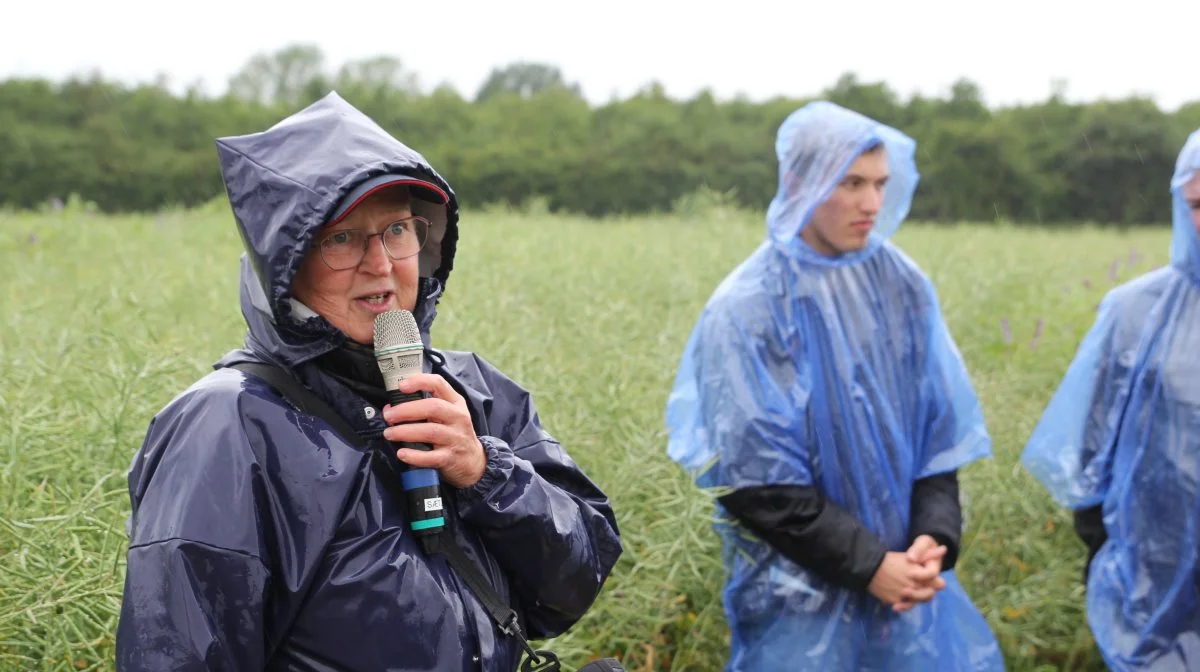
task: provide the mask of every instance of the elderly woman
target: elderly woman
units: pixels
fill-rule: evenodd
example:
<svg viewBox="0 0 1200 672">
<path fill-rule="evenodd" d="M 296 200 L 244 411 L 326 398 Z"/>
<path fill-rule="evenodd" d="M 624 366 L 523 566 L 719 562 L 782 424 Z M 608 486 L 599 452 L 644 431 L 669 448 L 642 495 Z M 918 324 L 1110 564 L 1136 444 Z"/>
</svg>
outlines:
<svg viewBox="0 0 1200 672">
<path fill-rule="evenodd" d="M 1171 263 L 1111 290 L 1024 451 L 1023 462 L 1059 504 L 1074 511 L 1076 530 L 1089 549 L 1085 571 L 1088 623 L 1108 668 L 1119 671 L 1197 669 L 1200 651 L 1200 559 L 1196 553 L 1200 526 L 1200 363 L 1200 148 L 1200 132 L 1193 131 L 1179 155 L 1170 188 L 1174 206 Z"/>
<path fill-rule="evenodd" d="M 118 670 L 515 670 L 522 655 L 522 642 L 493 620 L 494 608 L 441 555 L 427 554 L 409 524 L 399 477 L 406 467 L 433 468 L 440 475 L 446 530 L 532 639 L 564 633 L 592 604 L 622 551 L 611 504 L 541 424 L 529 393 L 476 354 L 433 350 L 428 334 L 454 261 L 459 207 L 452 189 L 420 155 L 396 140 L 334 93 L 263 132 L 218 140 L 222 173 L 245 250 L 241 272 L 241 307 L 249 329 L 244 349 L 234 351 L 157 414 L 131 467 L 128 569 L 116 642 Z M 396 308 L 412 311 L 425 344 L 426 373 L 407 378 L 403 392 L 425 392 L 424 399 L 391 407 L 372 348 L 375 316 Z M 279 366 L 334 411 L 362 441 L 346 441 L 325 419 L 296 410 L 269 382 L 236 368 L 246 362 Z M 431 451 L 397 449 L 387 441 L 429 443 Z"/>
</svg>

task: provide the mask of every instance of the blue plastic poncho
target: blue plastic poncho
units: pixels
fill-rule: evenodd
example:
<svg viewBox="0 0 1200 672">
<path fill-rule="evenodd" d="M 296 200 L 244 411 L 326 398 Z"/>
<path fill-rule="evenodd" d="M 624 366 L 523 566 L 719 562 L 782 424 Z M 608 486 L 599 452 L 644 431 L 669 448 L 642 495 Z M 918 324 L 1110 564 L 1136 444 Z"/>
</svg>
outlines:
<svg viewBox="0 0 1200 672">
<path fill-rule="evenodd" d="M 1093 560 L 1088 574 L 1087 607 L 1089 625 L 1107 664 L 1114 670 L 1153 669 L 1196 669 L 1200 662 L 1200 567 L 1197 556 L 1200 522 L 1200 357 L 1200 242 L 1181 189 L 1200 172 L 1200 130 L 1193 133 L 1179 156 L 1171 190 L 1174 201 L 1171 264 L 1111 290 L 1103 300 L 1097 316 L 1023 453 L 1023 463 L 1061 505 L 1077 511 L 1101 505 L 1107 539 Z"/>
<path fill-rule="evenodd" d="M 853 514 L 894 552 L 908 549 L 910 498 L 914 480 L 954 470 L 990 454 L 991 441 L 965 366 L 942 317 L 934 288 L 912 260 L 888 241 L 907 214 L 919 177 L 914 160 L 915 142 L 898 131 L 829 103 L 816 101 L 791 114 L 778 132 L 779 190 L 767 213 L 768 238 L 715 289 L 689 339 L 667 406 L 670 457 L 689 471 L 701 487 L 735 488 L 777 485 L 818 486 L 825 497 Z M 942 574 L 948 586 L 931 600 L 899 615 L 870 594 L 830 584 L 722 516 L 719 504 L 716 527 L 723 539 L 728 576 L 723 601 L 733 640 L 727 670 L 1002 670 L 1003 660 L 993 634 L 950 570 Z M 797 236 L 820 203 L 827 199 L 863 150 L 881 141 L 886 149 L 890 178 L 872 235 L 865 249 L 835 258 L 821 257 Z"/>
</svg>

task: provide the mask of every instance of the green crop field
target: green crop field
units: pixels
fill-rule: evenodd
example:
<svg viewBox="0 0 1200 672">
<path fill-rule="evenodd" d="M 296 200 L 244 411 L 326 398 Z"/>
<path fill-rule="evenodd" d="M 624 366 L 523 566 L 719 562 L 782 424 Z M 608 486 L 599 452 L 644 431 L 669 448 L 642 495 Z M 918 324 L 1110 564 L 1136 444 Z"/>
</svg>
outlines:
<svg viewBox="0 0 1200 672">
<path fill-rule="evenodd" d="M 238 241 L 227 207 L 219 201 L 200 209 L 111 219 L 72 205 L 59 212 L 0 214 L 0 593 L 0 670 L 110 670 L 124 571 L 127 468 L 152 414 L 243 339 L 237 295 Z M 728 646 L 720 599 L 722 572 L 708 501 L 665 455 L 663 407 L 688 330 L 712 289 L 763 237 L 762 215 L 717 209 L 680 215 L 599 221 L 504 210 L 464 213 L 460 251 L 433 335 L 435 346 L 475 350 L 533 391 L 545 425 L 613 498 L 627 550 L 593 612 L 554 645 L 572 666 L 598 655 L 618 655 L 631 670 L 718 670 Z M 1083 228 L 1053 231 L 990 225 L 952 227 L 908 224 L 896 239 L 927 271 L 939 289 L 943 307 L 982 397 L 994 442 L 995 459 L 974 464 L 962 475 L 967 528 L 958 572 L 1001 640 L 1011 670 L 1094 669 L 1099 665 L 1083 619 L 1082 546 L 1074 537 L 1069 519 L 1018 465 L 1019 453 L 1107 288 L 1168 260 L 1167 229 L 1126 233 Z"/>
</svg>

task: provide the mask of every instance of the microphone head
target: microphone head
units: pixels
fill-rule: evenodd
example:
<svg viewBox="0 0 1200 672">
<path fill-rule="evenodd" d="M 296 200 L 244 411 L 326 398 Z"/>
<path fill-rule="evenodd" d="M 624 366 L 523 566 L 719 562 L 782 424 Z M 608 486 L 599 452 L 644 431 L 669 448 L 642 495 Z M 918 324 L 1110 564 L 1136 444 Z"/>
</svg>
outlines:
<svg viewBox="0 0 1200 672">
<path fill-rule="evenodd" d="M 418 327 L 412 314 L 406 310 L 391 310 L 377 316 L 374 323 L 374 347 L 376 359 L 388 390 L 397 390 L 402 379 L 423 372 L 423 351 L 424 347 Z"/>
</svg>

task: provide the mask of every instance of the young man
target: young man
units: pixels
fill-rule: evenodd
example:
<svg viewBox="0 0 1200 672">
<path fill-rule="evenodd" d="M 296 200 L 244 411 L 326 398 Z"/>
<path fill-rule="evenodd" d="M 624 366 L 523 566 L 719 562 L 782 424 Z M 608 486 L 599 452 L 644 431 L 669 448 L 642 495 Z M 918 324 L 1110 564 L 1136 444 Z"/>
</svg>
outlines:
<svg viewBox="0 0 1200 672">
<path fill-rule="evenodd" d="M 1200 656 L 1200 570 L 1197 554 L 1197 533 L 1200 526 L 1200 363 L 1200 133 L 1194 131 L 1179 155 L 1171 188 L 1173 203 L 1172 263 L 1111 290 L 1102 302 L 1095 321 L 1027 445 L 1022 461 L 1059 504 L 1075 511 L 1076 530 L 1088 547 L 1086 578 L 1088 623 L 1107 665 L 1114 670 L 1195 669 Z"/>
<path fill-rule="evenodd" d="M 667 408 L 670 456 L 690 471 L 701 486 L 720 489 L 718 522 L 730 571 L 724 601 L 733 639 L 728 670 L 1003 670 L 998 643 L 953 574 L 962 526 L 956 469 L 990 455 L 991 442 L 965 367 L 942 318 L 935 291 L 916 264 L 888 241 L 908 212 L 919 177 L 913 158 L 915 142 L 896 130 L 827 102 L 813 102 L 790 115 L 776 138 L 781 184 L 767 215 L 768 239 L 723 281 L 708 302 L 688 342 Z"/>
</svg>

